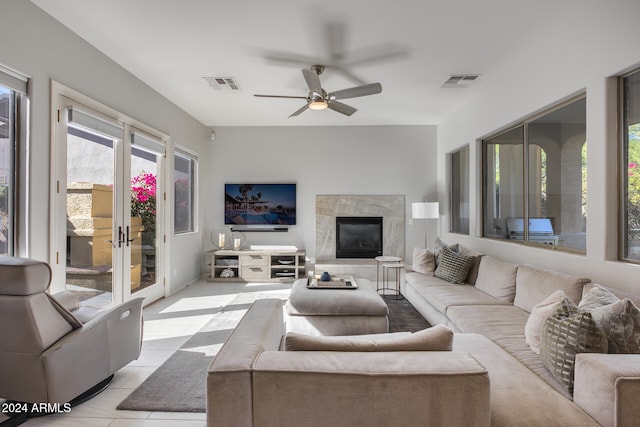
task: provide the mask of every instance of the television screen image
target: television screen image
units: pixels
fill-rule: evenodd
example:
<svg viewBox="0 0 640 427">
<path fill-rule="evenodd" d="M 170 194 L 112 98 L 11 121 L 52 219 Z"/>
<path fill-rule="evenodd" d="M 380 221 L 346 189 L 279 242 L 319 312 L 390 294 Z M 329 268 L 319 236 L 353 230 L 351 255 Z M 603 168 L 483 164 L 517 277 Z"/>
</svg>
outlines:
<svg viewBox="0 0 640 427">
<path fill-rule="evenodd" d="M 296 225 L 296 184 L 225 184 L 225 224 L 236 225 Z"/>
</svg>

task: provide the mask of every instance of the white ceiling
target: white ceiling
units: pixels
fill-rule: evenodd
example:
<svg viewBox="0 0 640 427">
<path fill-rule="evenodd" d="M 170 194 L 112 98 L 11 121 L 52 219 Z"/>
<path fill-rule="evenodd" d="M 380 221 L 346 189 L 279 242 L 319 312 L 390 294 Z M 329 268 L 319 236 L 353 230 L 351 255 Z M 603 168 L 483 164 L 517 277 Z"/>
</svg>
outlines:
<svg viewBox="0 0 640 427">
<path fill-rule="evenodd" d="M 339 2 L 308 0 L 235 0 L 229 1 L 201 0 L 30 0 L 35 4 L 181 108 L 206 125 L 333 125 L 436 124 L 444 117 L 461 106 L 510 55 L 535 40 L 537 34 L 565 20 L 574 19 L 584 0 L 394 0 L 343 0 Z M 315 64 L 343 67 L 351 76 L 329 67 L 321 77 L 323 87 L 329 92 L 365 83 L 382 82 L 382 94 L 343 101 L 359 109 L 351 118 L 330 110 L 305 112 L 294 118 L 287 117 L 304 104 L 304 100 L 255 98 L 254 93 L 306 96 L 308 90 L 300 70 Z M 449 74 L 482 74 L 478 80 L 466 88 L 441 88 Z M 241 91 L 213 90 L 202 77 L 234 77 L 239 84 Z"/>
</svg>

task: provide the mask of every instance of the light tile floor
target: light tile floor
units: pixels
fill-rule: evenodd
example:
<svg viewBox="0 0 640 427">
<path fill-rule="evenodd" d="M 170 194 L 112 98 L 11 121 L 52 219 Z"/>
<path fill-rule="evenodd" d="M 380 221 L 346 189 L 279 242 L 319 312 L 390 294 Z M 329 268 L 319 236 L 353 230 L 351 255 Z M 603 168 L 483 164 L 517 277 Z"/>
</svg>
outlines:
<svg viewBox="0 0 640 427">
<path fill-rule="evenodd" d="M 144 309 L 144 339 L 140 358 L 118 371 L 109 387 L 96 397 L 74 408 L 67 414 L 57 414 L 28 420 L 23 426 L 72 427 L 173 427 L 205 427 L 206 415 L 202 413 L 149 412 L 143 411 L 122 411 L 115 408 L 121 402 L 194 334 L 213 318 L 225 306 L 232 302 L 240 308 L 230 320 L 233 324 L 224 326 L 234 327 L 247 309 L 242 307 L 260 298 L 276 298 L 287 299 L 292 284 L 254 283 L 212 283 L 202 280 L 183 289 L 170 297 L 157 301 Z"/>
</svg>

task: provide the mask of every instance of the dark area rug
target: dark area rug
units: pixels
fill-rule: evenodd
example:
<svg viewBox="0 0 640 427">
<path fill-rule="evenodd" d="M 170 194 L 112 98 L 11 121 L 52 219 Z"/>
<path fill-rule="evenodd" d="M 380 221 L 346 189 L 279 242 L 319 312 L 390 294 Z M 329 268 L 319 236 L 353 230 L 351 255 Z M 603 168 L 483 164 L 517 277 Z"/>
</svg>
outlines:
<svg viewBox="0 0 640 427">
<path fill-rule="evenodd" d="M 399 298 L 389 295 L 382 296 L 389 309 L 389 332 L 401 332 L 405 331 L 414 332 L 430 327 L 430 325 L 410 303 L 410 302 L 401 296 Z"/>
<path fill-rule="evenodd" d="M 173 412 L 206 412 L 206 370 L 217 351 L 233 330 L 228 328 L 228 324 L 215 317 L 191 338 L 118 406 L 118 410 L 127 410 Z M 410 331 L 414 332 L 430 326 L 404 297 L 385 296 L 383 297 L 389 308 L 389 316 L 390 332 Z M 232 308 L 224 307 L 223 312 Z"/>
</svg>

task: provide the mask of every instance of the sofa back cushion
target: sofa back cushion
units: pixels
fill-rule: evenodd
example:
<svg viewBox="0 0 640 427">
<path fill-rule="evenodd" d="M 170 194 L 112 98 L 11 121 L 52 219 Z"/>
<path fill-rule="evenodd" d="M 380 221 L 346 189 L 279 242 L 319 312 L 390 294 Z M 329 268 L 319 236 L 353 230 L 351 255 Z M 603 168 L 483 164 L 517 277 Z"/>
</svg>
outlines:
<svg viewBox="0 0 640 427">
<path fill-rule="evenodd" d="M 443 325 L 437 325 L 414 333 L 402 334 L 384 334 L 361 336 L 313 336 L 289 332 L 285 337 L 284 346 L 285 351 L 340 351 L 363 352 L 398 351 L 450 351 L 452 347 L 453 333 L 449 328 Z"/>
<path fill-rule="evenodd" d="M 537 305 L 550 295 L 557 290 L 563 290 L 569 299 L 576 304 L 580 301 L 582 294 L 582 289 L 585 284 L 590 282 L 590 279 L 543 269 L 529 265 L 519 265 L 516 274 L 516 293 L 514 301 L 514 305 L 530 313 L 535 305 Z"/>
<path fill-rule="evenodd" d="M 640 307 L 640 292 L 636 292 L 634 293 L 607 286 L 601 284 L 593 283 L 589 283 L 584 285 L 583 292 L 583 297 L 595 287 L 599 287 L 606 290 L 615 296 L 620 299 L 629 298 L 635 305 Z"/>
<path fill-rule="evenodd" d="M 481 259 L 475 284 L 476 288 L 500 300 L 505 301 L 513 302 L 516 292 L 516 273 L 519 265 L 506 262 L 487 255 Z"/>
</svg>

